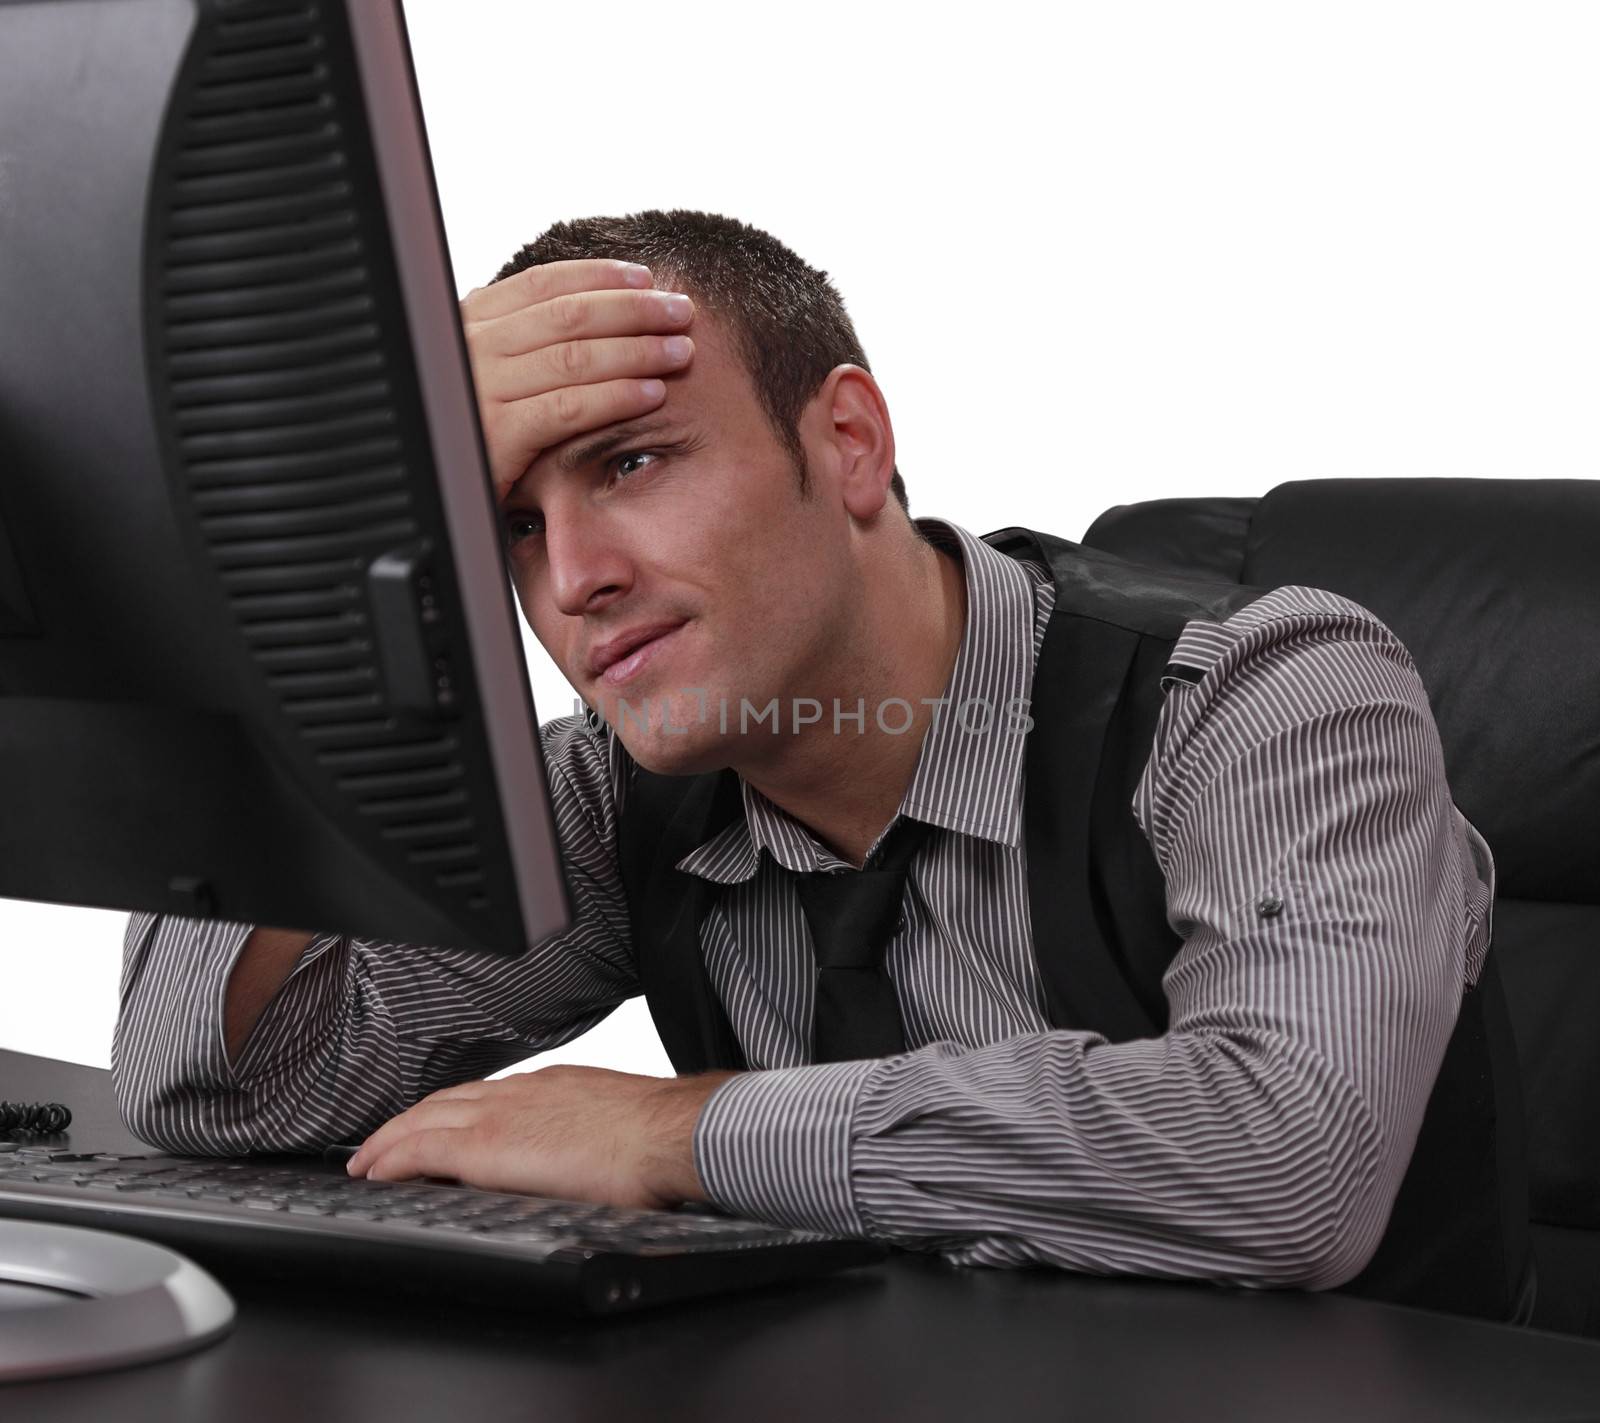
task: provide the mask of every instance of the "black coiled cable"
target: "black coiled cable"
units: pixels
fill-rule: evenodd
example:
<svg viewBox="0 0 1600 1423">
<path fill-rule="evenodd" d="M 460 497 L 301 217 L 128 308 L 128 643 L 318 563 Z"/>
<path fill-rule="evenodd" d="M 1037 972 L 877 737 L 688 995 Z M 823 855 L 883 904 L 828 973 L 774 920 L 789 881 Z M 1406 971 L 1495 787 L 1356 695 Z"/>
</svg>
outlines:
<svg viewBox="0 0 1600 1423">
<path fill-rule="evenodd" d="M 0 1132 L 24 1132 L 42 1134 L 54 1134 L 65 1130 L 71 1123 L 71 1111 L 61 1103 L 29 1104 L 0 1101 Z"/>
</svg>

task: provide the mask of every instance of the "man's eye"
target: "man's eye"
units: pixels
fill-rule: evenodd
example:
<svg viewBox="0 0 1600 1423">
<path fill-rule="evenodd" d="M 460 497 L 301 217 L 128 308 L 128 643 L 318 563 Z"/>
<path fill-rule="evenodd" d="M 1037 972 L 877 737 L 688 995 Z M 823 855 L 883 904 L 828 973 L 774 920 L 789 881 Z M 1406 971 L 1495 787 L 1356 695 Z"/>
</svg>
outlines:
<svg viewBox="0 0 1600 1423">
<path fill-rule="evenodd" d="M 507 544 L 514 545 L 526 538 L 543 531 L 535 525 L 539 522 L 534 515 L 511 512 L 506 515 L 504 523 Z"/>
<path fill-rule="evenodd" d="M 535 536 L 542 533 L 539 516 L 511 511 L 506 514 L 504 521 L 505 535 L 508 545 L 516 545 L 526 538 Z M 656 451 L 636 451 L 613 456 L 606 467 L 622 475 L 624 482 L 631 477 L 631 473 L 624 473 L 621 467 L 636 461 L 652 460 L 658 457 Z"/>
<path fill-rule="evenodd" d="M 611 464 L 612 468 L 620 471 L 620 467 L 632 461 L 655 458 L 654 452 L 646 451 L 630 452 L 613 457 Z"/>
</svg>

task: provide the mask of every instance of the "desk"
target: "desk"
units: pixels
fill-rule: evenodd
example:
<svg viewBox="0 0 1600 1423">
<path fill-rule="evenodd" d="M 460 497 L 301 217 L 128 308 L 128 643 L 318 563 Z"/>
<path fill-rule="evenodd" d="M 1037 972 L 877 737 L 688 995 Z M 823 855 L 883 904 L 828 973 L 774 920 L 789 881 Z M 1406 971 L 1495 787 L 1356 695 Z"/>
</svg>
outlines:
<svg viewBox="0 0 1600 1423">
<path fill-rule="evenodd" d="M 36 1423 L 123 1418 L 171 1423 L 338 1418 L 341 1422 L 452 1417 L 729 1420 L 1042 1419 L 1270 1420 L 1274 1423 L 1600 1418 L 1600 1344 L 1334 1296 L 1090 1278 L 1052 1270 L 965 1270 L 916 1253 L 899 1253 L 884 1266 L 600 1322 L 496 1315 L 450 1304 L 405 1303 L 236 1281 L 214 1270 L 236 1296 L 240 1319 L 223 1342 L 182 1358 L 95 1376 L 0 1387 L 0 1415 Z M 65 1102 L 75 1114 L 70 1137 L 101 1150 L 142 1150 L 119 1124 L 108 1072 L 0 1050 L 0 1098 Z"/>
</svg>

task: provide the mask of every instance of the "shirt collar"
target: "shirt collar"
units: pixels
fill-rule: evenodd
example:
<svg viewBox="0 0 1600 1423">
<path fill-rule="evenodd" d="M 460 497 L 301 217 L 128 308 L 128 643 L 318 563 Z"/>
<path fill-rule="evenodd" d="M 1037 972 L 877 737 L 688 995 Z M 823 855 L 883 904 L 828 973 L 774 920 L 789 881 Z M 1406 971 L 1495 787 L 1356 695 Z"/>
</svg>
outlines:
<svg viewBox="0 0 1600 1423">
<path fill-rule="evenodd" d="M 1034 668 L 1035 589 L 1042 570 L 1037 573 L 952 522 L 926 517 L 914 521 L 931 543 L 961 558 L 966 579 L 967 618 L 954 667 L 898 814 L 1015 849 L 1021 839 L 1026 715 Z M 741 778 L 744 814 L 678 862 L 677 868 L 723 884 L 746 881 L 756 873 L 763 847 L 777 863 L 799 873 L 848 867 L 806 828 Z"/>
</svg>

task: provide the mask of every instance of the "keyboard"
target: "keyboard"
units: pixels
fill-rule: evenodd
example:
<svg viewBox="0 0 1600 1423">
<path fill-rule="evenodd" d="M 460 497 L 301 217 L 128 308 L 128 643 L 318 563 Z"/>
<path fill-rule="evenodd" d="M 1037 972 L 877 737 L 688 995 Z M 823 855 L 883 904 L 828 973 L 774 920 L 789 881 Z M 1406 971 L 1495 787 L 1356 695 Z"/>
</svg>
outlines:
<svg viewBox="0 0 1600 1423">
<path fill-rule="evenodd" d="M 889 1253 L 880 1243 L 776 1227 L 698 1206 L 667 1210 L 637 1209 L 490 1191 L 438 1181 L 381 1182 L 349 1177 L 336 1161 L 311 1157 L 225 1158 L 106 1153 L 0 1141 L 0 1215 L 132 1234 L 171 1246 L 227 1279 L 235 1268 L 304 1286 L 314 1279 L 375 1293 L 392 1289 L 507 1308 L 584 1315 L 606 1315 L 874 1263 Z"/>
</svg>

